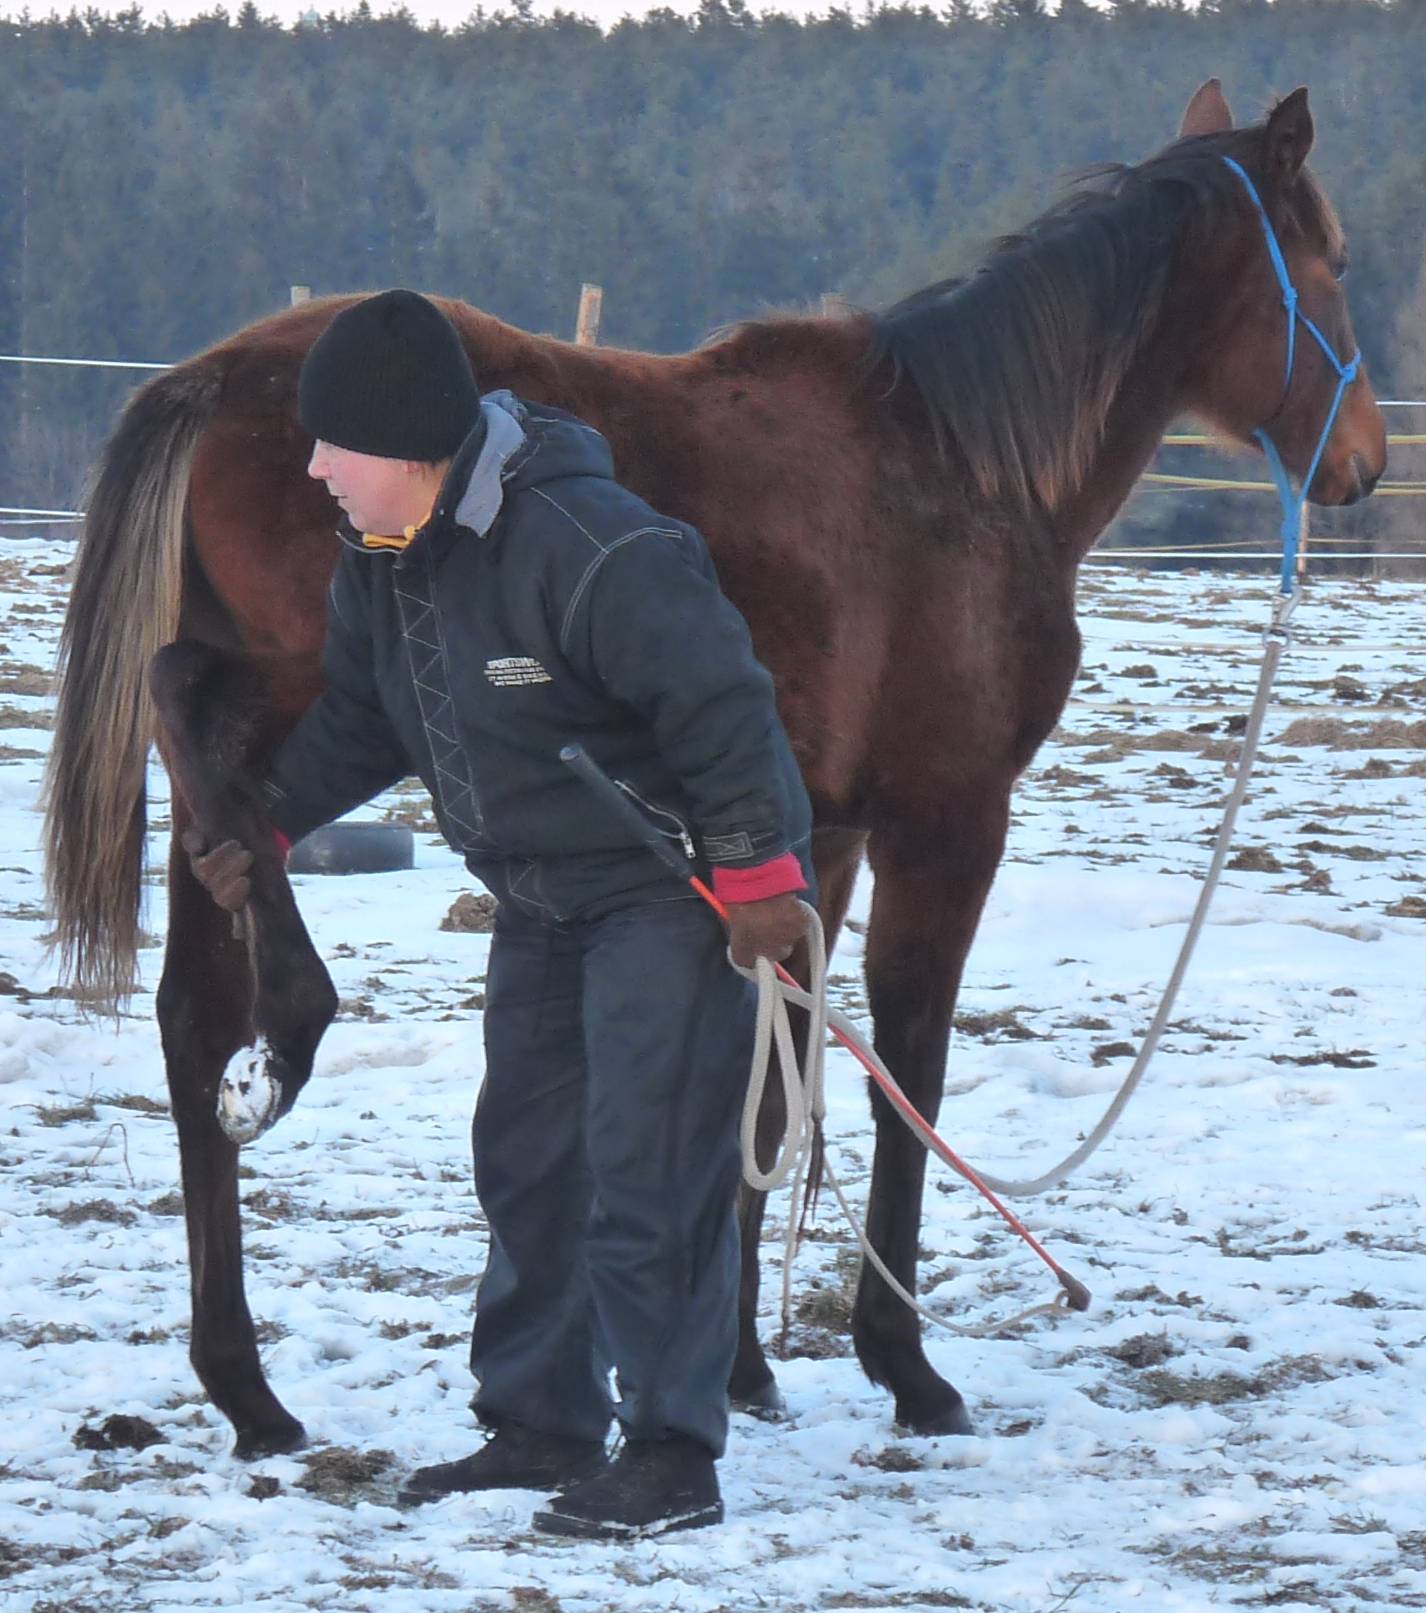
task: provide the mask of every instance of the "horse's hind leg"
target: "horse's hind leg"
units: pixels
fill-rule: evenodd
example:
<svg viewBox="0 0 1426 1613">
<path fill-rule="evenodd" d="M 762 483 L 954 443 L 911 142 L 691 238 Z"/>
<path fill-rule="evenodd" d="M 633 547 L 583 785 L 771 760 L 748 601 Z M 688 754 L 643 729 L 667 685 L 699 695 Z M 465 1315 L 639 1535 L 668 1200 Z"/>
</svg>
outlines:
<svg viewBox="0 0 1426 1613">
<path fill-rule="evenodd" d="M 730 1381 L 730 1397 L 738 1408 L 774 1415 L 783 1409 L 783 1400 L 758 1338 L 757 1323 L 760 1282 L 760 1241 L 767 1196 L 742 1184 L 738 1204 L 742 1261 L 739 1306 L 739 1342 Z M 819 908 L 830 953 L 843 922 L 861 862 L 866 837 L 861 831 L 822 829 L 813 834 L 813 857 L 819 889 Z M 756 1149 L 759 1162 L 766 1170 L 786 1130 L 786 1113 L 780 1083 L 769 1081 L 758 1119 Z M 801 948 L 788 966 L 800 980 L 807 979 L 807 961 Z M 799 1058 L 805 1045 L 805 1018 L 795 1026 Z M 798 1214 L 798 1206 L 789 1205 L 789 1214 Z"/>
<path fill-rule="evenodd" d="M 952 1014 L 964 964 L 1003 849 L 1008 819 L 1008 789 L 993 788 L 942 805 L 945 815 L 935 824 L 877 830 L 869 849 L 876 883 L 868 937 L 867 978 L 876 1049 L 915 1107 L 933 1125 L 940 1109 Z M 856 1350 L 867 1376 L 893 1391 L 897 1420 L 921 1434 L 969 1433 L 970 1424 L 961 1395 L 931 1367 L 924 1354 L 918 1319 L 868 1265 L 863 1267 L 852 1320 Z M 879 1093 L 873 1092 L 876 1144 L 867 1220 L 869 1238 L 899 1282 L 914 1293 L 922 1209 L 926 1151 Z"/>
<path fill-rule="evenodd" d="M 250 1141 L 289 1108 L 309 1074 L 317 1042 L 335 1012 L 335 992 L 299 916 L 249 774 L 250 758 L 263 749 L 265 717 L 250 664 L 210 646 L 184 640 L 158 652 L 149 676 L 161 723 L 163 752 L 174 784 L 174 842 L 170 857 L 170 922 L 166 960 L 157 1005 L 179 1143 L 189 1245 L 193 1308 L 191 1359 L 213 1402 L 235 1425 L 238 1455 L 259 1455 L 291 1449 L 304 1439 L 302 1426 L 281 1406 L 265 1380 L 244 1292 L 237 1187 L 238 1143 Z M 210 842 L 232 838 L 253 849 L 252 898 L 244 916 L 245 940 L 234 939 L 231 915 L 219 909 L 194 877 L 178 837 L 194 821 Z"/>
<path fill-rule="evenodd" d="M 336 1011 L 336 992 L 302 922 L 268 824 L 258 804 L 250 760 L 268 748 L 263 731 L 264 716 L 254 668 L 245 659 L 191 639 L 168 645 L 154 657 L 149 679 L 163 728 L 164 753 L 176 792 L 210 844 L 233 839 L 252 851 L 251 899 L 245 912 L 256 989 L 250 1007 L 255 1046 L 236 1054 L 220 1080 L 217 1097 L 222 1127 L 235 1142 L 251 1142 L 289 1110 L 309 1076 L 316 1047 Z"/>
<path fill-rule="evenodd" d="M 277 1400 L 265 1379 L 244 1291 L 237 1182 L 238 1148 L 221 1130 L 216 1113 L 220 1077 L 231 1056 L 249 1039 L 250 970 L 245 946 L 232 938 L 229 915 L 219 910 L 196 882 L 175 837 L 169 869 L 170 917 L 166 957 L 157 1006 L 179 1148 L 189 1251 L 192 1301 L 191 1359 L 200 1380 L 216 1407 L 233 1423 L 239 1456 L 258 1456 L 292 1449 L 302 1443 L 305 1431 Z"/>
</svg>

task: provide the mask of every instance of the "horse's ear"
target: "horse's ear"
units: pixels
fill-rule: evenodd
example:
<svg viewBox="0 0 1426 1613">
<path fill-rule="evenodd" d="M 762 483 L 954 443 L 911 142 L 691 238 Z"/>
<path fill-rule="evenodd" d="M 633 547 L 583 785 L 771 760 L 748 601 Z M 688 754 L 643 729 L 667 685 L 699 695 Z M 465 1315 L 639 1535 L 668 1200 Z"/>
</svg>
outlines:
<svg viewBox="0 0 1426 1613">
<path fill-rule="evenodd" d="M 1206 81 L 1192 96 L 1184 113 L 1178 138 L 1184 138 L 1220 134 L 1231 130 L 1234 126 L 1233 115 L 1223 93 L 1220 80 L 1215 77 Z"/>
<path fill-rule="evenodd" d="M 1295 180 L 1312 147 L 1314 139 L 1314 124 L 1308 105 L 1308 90 L 1301 86 L 1277 104 L 1267 120 L 1264 141 L 1265 168 L 1279 188 L 1286 188 Z"/>
</svg>

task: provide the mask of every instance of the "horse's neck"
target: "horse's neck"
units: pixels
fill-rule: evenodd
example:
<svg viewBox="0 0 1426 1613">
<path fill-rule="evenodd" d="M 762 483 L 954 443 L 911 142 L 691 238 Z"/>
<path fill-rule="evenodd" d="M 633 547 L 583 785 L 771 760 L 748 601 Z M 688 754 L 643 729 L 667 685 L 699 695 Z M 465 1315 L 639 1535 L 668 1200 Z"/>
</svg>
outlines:
<svg viewBox="0 0 1426 1613">
<path fill-rule="evenodd" d="M 1182 410 L 1182 400 L 1161 379 L 1170 368 L 1151 342 L 1127 373 L 1106 416 L 1102 440 L 1077 493 L 1066 499 L 1052 517 L 1064 548 L 1076 566 L 1083 559 L 1127 501 L 1137 481 L 1152 462 L 1166 431 Z"/>
</svg>

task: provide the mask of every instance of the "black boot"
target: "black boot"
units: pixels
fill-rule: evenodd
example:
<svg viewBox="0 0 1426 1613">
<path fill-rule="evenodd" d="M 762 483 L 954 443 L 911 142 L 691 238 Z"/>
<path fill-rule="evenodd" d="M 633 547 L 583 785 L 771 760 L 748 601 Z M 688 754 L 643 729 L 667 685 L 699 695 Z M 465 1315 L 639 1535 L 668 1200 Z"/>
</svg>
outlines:
<svg viewBox="0 0 1426 1613">
<path fill-rule="evenodd" d="M 482 1448 L 463 1459 L 418 1469 L 409 1476 L 397 1497 L 400 1504 L 413 1505 L 457 1493 L 514 1488 L 547 1490 L 571 1484 L 596 1474 L 607 1465 L 604 1442 L 543 1432 L 515 1422 L 499 1424 Z"/>
<path fill-rule="evenodd" d="M 681 1435 L 662 1440 L 628 1440 L 607 1468 L 565 1490 L 534 1515 L 534 1526 L 543 1532 L 589 1539 L 635 1539 L 720 1523 L 724 1516 L 713 1455 L 703 1443 Z"/>
</svg>

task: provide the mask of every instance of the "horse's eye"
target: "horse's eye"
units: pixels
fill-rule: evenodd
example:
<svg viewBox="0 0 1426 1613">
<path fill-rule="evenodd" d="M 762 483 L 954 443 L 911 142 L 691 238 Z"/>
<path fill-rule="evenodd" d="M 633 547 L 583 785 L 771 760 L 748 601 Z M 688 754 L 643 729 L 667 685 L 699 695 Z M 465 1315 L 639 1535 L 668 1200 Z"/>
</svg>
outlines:
<svg viewBox="0 0 1426 1613">
<path fill-rule="evenodd" d="M 1338 266 L 1334 272 L 1334 277 L 1338 283 L 1345 281 L 1349 268 L 1349 264 L 1344 261 Z"/>
</svg>

